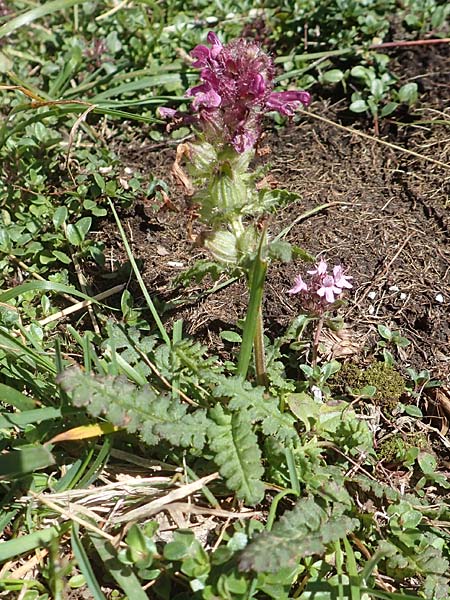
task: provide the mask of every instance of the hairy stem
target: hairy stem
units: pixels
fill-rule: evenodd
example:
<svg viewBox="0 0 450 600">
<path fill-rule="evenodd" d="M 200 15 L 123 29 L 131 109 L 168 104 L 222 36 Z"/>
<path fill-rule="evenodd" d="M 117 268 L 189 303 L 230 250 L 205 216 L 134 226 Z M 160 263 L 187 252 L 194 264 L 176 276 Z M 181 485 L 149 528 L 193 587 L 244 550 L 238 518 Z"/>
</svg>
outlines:
<svg viewBox="0 0 450 600">
<path fill-rule="evenodd" d="M 316 367 L 317 363 L 318 352 L 319 340 L 321 332 L 323 327 L 324 321 L 324 317 L 323 315 L 319 318 L 313 341 L 312 354 L 312 368 Z"/>
</svg>

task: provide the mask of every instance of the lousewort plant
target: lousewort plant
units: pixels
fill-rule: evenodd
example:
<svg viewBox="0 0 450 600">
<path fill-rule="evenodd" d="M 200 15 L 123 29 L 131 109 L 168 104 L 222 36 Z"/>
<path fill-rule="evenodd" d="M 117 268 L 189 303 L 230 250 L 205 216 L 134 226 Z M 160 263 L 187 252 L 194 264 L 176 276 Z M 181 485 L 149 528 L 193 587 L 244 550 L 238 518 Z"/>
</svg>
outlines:
<svg viewBox="0 0 450 600">
<path fill-rule="evenodd" d="M 197 130 L 196 141 L 179 145 L 175 172 L 200 210 L 200 220 L 209 228 L 201 234 L 200 240 L 217 261 L 236 265 L 246 255 L 256 249 L 259 237 L 253 225 L 244 226 L 243 217 L 264 212 L 267 208 L 263 193 L 257 191 L 253 174 L 249 171 L 249 165 L 262 132 L 262 119 L 267 112 L 276 111 L 283 115 L 291 116 L 299 106 L 307 106 L 310 102 L 310 93 L 303 91 L 274 92 L 274 65 L 272 60 L 257 43 L 243 39 L 237 39 L 223 45 L 215 33 L 211 32 L 206 36 L 210 46 L 198 45 L 192 50 L 193 66 L 200 69 L 201 84 L 187 90 L 186 95 L 192 98 L 191 111 L 185 114 L 172 109 L 160 108 L 160 115 L 177 123 L 189 123 Z M 183 159 L 189 178 L 181 169 L 180 163 Z"/>
<path fill-rule="evenodd" d="M 209 32 L 207 39 L 209 46 L 199 45 L 192 50 L 193 66 L 200 69 L 200 84 L 187 90 L 186 96 L 193 99 L 188 113 L 160 107 L 160 115 L 176 124 L 190 124 L 197 132 L 195 140 L 178 146 L 174 172 L 199 210 L 199 219 L 207 227 L 200 233 L 197 242 L 209 250 L 214 259 L 224 265 L 243 268 L 250 288 L 250 297 L 237 371 L 239 375 L 246 376 L 254 340 L 257 381 L 265 384 L 263 332 L 261 310 L 262 293 L 267 265 L 262 254 L 268 243 L 265 230 L 261 233 L 255 224 L 254 217 L 270 208 L 266 190 L 259 190 L 256 185 L 256 174 L 250 170 L 250 163 L 255 154 L 255 148 L 262 135 L 262 121 L 265 114 L 274 110 L 285 116 L 292 116 L 299 107 L 309 105 L 311 98 L 309 92 L 292 90 L 279 92 L 273 90 L 275 68 L 272 60 L 256 42 L 237 38 L 224 46 L 214 32 Z"/>
</svg>

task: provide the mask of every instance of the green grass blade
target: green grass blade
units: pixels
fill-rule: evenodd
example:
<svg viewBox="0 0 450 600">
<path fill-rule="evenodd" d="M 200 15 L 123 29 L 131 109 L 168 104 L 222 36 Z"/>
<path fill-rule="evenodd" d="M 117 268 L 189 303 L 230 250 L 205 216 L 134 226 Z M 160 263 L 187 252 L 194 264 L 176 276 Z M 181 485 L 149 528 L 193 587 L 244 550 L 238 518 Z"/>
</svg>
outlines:
<svg viewBox="0 0 450 600">
<path fill-rule="evenodd" d="M 178 85 L 182 88 L 182 83 L 180 75 L 177 73 L 167 73 L 159 75 L 147 77 L 121 84 L 117 86 L 104 91 L 94 96 L 90 101 L 95 104 L 101 101 L 119 96 L 123 94 L 127 94 L 157 86 L 172 85 Z"/>
<path fill-rule="evenodd" d="M 290 479 L 291 487 L 296 495 L 300 496 L 301 489 L 296 466 L 294 455 L 290 447 L 285 447 L 284 451 Z"/>
<path fill-rule="evenodd" d="M 0 455 L 0 478 L 7 478 L 24 474 L 53 465 L 55 461 L 50 451 L 45 447 L 41 445 L 36 445 L 17 450 L 13 450 Z"/>
<path fill-rule="evenodd" d="M 284 238 L 291 230 L 296 224 L 333 205 L 335 204 L 332 201 L 331 203 L 327 203 L 317 206 L 310 210 L 304 212 L 297 217 L 286 227 L 280 232 L 276 235 L 273 241 L 275 242 L 280 240 Z"/>
<path fill-rule="evenodd" d="M 381 600 L 418 600 L 424 596 L 422 596 L 392 592 L 384 592 L 377 590 L 366 588 L 362 588 L 361 592 L 365 594 L 369 594 L 373 599 L 377 598 Z"/>
<path fill-rule="evenodd" d="M 74 287 L 54 282 L 40 280 L 25 283 L 10 289 L 0 294 L 0 302 L 6 302 L 30 291 L 51 291 L 69 294 L 80 297 L 85 300 L 89 300 L 98 304 L 94 299 L 79 291 Z"/>
<path fill-rule="evenodd" d="M 104 595 L 96 578 L 92 567 L 86 552 L 79 538 L 79 527 L 77 523 L 73 523 L 71 531 L 71 544 L 74 555 L 77 560 L 78 566 L 86 581 L 88 587 L 93 596 L 94 600 L 106 600 Z"/>
<path fill-rule="evenodd" d="M 54 527 L 49 527 L 49 528 L 38 531 L 3 542 L 0 545 L 0 563 L 31 551 L 37 548 L 45 546 L 54 538 L 59 535 L 58 529 Z"/>
<path fill-rule="evenodd" d="M 343 540 L 345 551 L 346 565 L 350 583 L 351 600 L 361 600 L 361 585 L 364 583 L 361 578 L 359 574 L 355 556 L 353 549 L 350 543 L 346 537 Z"/>
<path fill-rule="evenodd" d="M 148 600 L 148 596 L 143 589 L 135 573 L 129 566 L 125 565 L 118 560 L 116 551 L 110 542 L 95 534 L 90 533 L 89 536 L 105 567 L 128 597 L 134 600 Z"/>
<path fill-rule="evenodd" d="M 147 304 L 157 326 L 162 338 L 169 347 L 171 342 L 168 334 L 161 320 L 154 304 L 149 294 L 141 275 L 128 242 L 126 235 L 112 201 L 109 198 L 109 203 L 115 219 L 131 265 Z"/>
<path fill-rule="evenodd" d="M 86 0 L 53 0 L 53 1 L 45 3 L 12 19 L 0 27 L 0 38 L 7 36 L 17 29 L 28 25 L 37 19 L 52 13 L 69 8 L 73 6 L 88 1 Z"/>
<path fill-rule="evenodd" d="M 256 256 L 254 260 L 250 277 L 250 297 L 243 330 L 242 341 L 238 361 L 237 374 L 244 379 L 246 378 L 249 366 L 255 337 L 258 318 L 263 295 L 265 278 L 267 270 L 267 262 L 261 258 L 262 250 L 262 242 L 266 235 L 262 235 L 261 242 Z"/>
<path fill-rule="evenodd" d="M 110 455 L 111 449 L 113 444 L 113 440 L 112 436 L 107 436 L 99 452 L 92 463 L 79 481 L 77 481 L 77 488 L 83 488 L 88 487 L 97 477 L 99 473 L 102 469 L 106 463 Z"/>
<path fill-rule="evenodd" d="M 32 363 L 34 367 L 37 366 L 46 372 L 55 375 L 56 373 L 56 369 L 53 361 L 49 359 L 46 355 L 38 353 L 31 349 L 23 345 L 23 343 L 17 338 L 4 331 L 0 331 L 0 347 L 7 353 L 17 356 L 19 356 L 25 360 L 28 360 L 28 364 Z"/>
<path fill-rule="evenodd" d="M 59 418 L 61 417 L 61 410 L 53 407 L 43 408 L 25 411 L 18 413 L 6 413 L 0 412 L 0 429 L 7 429 L 11 427 L 25 428 L 29 424 L 40 422 L 47 420 Z"/>
<path fill-rule="evenodd" d="M 0 401 L 5 404 L 7 404 L 16 408 L 21 411 L 26 411 L 35 409 L 35 401 L 31 398 L 23 394 L 17 390 L 0 382 Z"/>
</svg>

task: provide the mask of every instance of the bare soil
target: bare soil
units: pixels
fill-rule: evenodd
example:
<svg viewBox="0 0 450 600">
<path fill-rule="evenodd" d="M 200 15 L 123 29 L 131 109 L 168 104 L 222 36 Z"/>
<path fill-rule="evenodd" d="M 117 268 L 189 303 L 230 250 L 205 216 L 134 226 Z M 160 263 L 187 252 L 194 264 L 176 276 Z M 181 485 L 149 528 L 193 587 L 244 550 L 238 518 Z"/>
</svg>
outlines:
<svg viewBox="0 0 450 600">
<path fill-rule="evenodd" d="M 449 324 L 450 288 L 450 219 L 449 206 L 450 156 L 449 110 L 446 104 L 450 89 L 448 45 L 403 50 L 393 53 L 394 68 L 404 82 L 414 80 L 419 83 L 423 101 L 412 116 L 382 121 L 378 138 L 373 135 L 373 122 L 345 113 L 344 102 L 320 98 L 311 105 L 310 113 L 284 128 L 268 130 L 262 145 L 270 147 L 270 172 L 278 187 L 297 192 L 299 200 L 283 208 L 269 220 L 269 233 L 275 235 L 305 211 L 326 203 L 332 205 L 295 225 L 286 238 L 314 255 L 323 256 L 332 264 L 341 263 L 354 278 L 354 286 L 341 313 L 350 332 L 354 351 L 362 353 L 377 339 L 376 326 L 381 323 L 399 331 L 412 342 L 405 352 L 402 366 L 431 370 L 434 377 L 450 379 Z M 180 302 L 179 307 L 168 312 L 168 319 L 184 318 L 186 331 L 209 345 L 214 353 L 226 351 L 217 332 L 232 328 L 245 313 L 247 299 L 244 282 L 236 282 L 215 293 L 191 299 L 212 286 L 211 281 L 185 289 L 172 285 L 177 276 L 197 259 L 206 256 L 201 249 L 195 248 L 188 234 L 191 218 L 181 191 L 170 172 L 176 152 L 174 145 L 155 144 L 141 131 L 125 145 L 118 140 L 116 149 L 125 166 L 156 176 L 169 183 L 170 202 L 155 212 L 152 199 L 144 198 L 129 210 L 121 213 L 136 257 L 142 260 L 142 273 L 149 290 L 164 302 Z M 264 307 L 268 335 L 279 335 L 299 312 L 295 299 L 286 294 L 296 275 L 306 269 L 306 265 L 300 262 L 274 266 L 269 270 Z M 120 237 L 111 223 L 105 223 L 100 234 L 113 260 L 124 260 Z M 314 114 L 351 128 L 343 129 L 316 119 Z M 418 153 L 421 158 L 386 145 L 383 141 Z M 357 132 L 367 133 L 372 139 L 360 137 Z M 200 228 L 194 221 L 193 231 Z"/>
</svg>

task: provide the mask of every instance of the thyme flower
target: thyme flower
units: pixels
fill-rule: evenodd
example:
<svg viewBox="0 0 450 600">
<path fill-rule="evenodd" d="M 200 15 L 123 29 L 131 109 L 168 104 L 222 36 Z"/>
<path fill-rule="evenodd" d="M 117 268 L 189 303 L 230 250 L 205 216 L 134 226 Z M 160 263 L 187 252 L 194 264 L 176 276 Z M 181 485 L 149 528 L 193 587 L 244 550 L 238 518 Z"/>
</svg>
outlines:
<svg viewBox="0 0 450 600">
<path fill-rule="evenodd" d="M 353 276 L 347 276 L 340 265 L 334 266 L 332 275 L 328 273 L 328 265 L 322 258 L 314 269 L 307 272 L 310 276 L 308 283 L 305 283 L 300 275 L 295 278 L 294 285 L 288 292 L 290 294 L 300 294 L 305 308 L 311 312 L 322 314 L 327 307 L 335 302 L 342 293 L 344 289 L 349 289 L 353 287 L 349 280 L 351 280 Z"/>
</svg>

